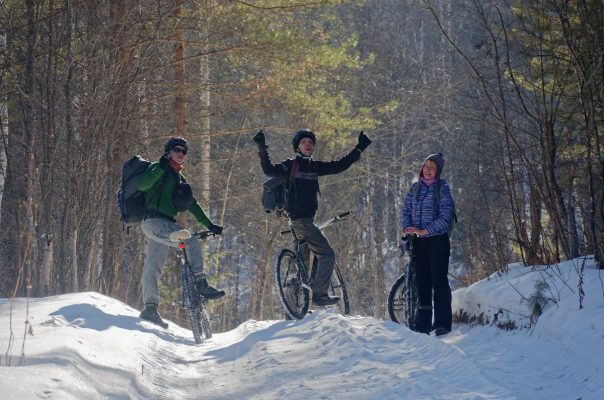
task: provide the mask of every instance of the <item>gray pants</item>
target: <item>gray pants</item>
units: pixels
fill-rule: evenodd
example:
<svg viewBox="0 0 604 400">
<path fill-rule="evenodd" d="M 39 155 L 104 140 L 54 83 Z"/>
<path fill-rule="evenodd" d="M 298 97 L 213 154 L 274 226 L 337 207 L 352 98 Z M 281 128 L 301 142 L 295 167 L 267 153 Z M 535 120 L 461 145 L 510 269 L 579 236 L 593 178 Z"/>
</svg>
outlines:
<svg viewBox="0 0 604 400">
<path fill-rule="evenodd" d="M 159 289 L 159 280 L 165 264 L 167 252 L 169 247 L 178 247 L 178 243 L 170 241 L 170 233 L 184 229 L 171 220 L 160 218 L 151 218 L 145 220 L 141 223 L 141 227 L 148 240 L 146 249 L 144 266 L 142 278 L 143 294 L 143 300 L 145 304 L 152 303 L 159 305 L 160 298 Z M 197 237 L 192 237 L 185 241 L 188 260 L 194 273 L 201 273 L 203 270 L 203 262 L 201 246 Z"/>
<path fill-rule="evenodd" d="M 335 263 L 335 252 L 327 239 L 315 224 L 313 218 L 300 218 L 292 221 L 292 225 L 297 236 L 306 240 L 309 249 L 318 260 L 317 269 L 313 291 L 315 293 L 327 293 L 330 284 L 331 278 Z"/>
</svg>

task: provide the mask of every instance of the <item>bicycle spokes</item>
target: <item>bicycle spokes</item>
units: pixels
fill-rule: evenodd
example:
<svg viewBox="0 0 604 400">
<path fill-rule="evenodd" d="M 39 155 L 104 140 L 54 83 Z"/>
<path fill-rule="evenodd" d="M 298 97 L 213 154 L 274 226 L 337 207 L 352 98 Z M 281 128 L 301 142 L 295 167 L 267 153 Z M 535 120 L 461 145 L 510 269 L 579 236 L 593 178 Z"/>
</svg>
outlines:
<svg viewBox="0 0 604 400">
<path fill-rule="evenodd" d="M 309 291 L 304 287 L 300 269 L 296 261 L 295 255 L 291 250 L 283 249 L 277 258 L 275 266 L 275 280 L 279 297 L 284 307 L 286 313 L 290 318 L 299 319 L 303 318 L 308 310 L 309 302 Z"/>
</svg>

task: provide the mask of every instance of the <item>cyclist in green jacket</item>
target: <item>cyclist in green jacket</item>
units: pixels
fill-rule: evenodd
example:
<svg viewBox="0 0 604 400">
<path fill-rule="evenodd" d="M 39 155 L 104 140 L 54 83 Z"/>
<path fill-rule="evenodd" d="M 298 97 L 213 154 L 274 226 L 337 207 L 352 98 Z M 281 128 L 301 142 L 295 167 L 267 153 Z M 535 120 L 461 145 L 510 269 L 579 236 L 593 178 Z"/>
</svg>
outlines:
<svg viewBox="0 0 604 400">
<path fill-rule="evenodd" d="M 180 137 L 173 137 L 165 144 L 164 153 L 158 162 L 152 163 L 142 175 L 139 180 L 138 185 L 139 190 L 146 193 L 145 216 L 141 224 L 141 228 L 148 239 L 142 278 L 144 309 L 140 314 L 140 318 L 164 327 L 168 326 L 162 319 L 157 310 L 160 298 L 159 289 L 159 281 L 165 262 L 167 251 L 170 246 L 177 247 L 176 243 L 169 240 L 170 233 L 184 229 L 177 224 L 175 218 L 179 212 L 187 211 L 191 212 L 199 223 L 215 234 L 221 234 L 223 227 L 213 224 L 193 195 L 190 187 L 181 173 L 184 165 L 188 148 L 187 141 Z M 198 239 L 194 236 L 186 241 L 189 259 L 195 278 L 198 291 L 207 299 L 216 299 L 224 296 L 225 292 L 209 285 L 206 276 L 203 272 L 203 261 L 201 247 Z"/>
</svg>

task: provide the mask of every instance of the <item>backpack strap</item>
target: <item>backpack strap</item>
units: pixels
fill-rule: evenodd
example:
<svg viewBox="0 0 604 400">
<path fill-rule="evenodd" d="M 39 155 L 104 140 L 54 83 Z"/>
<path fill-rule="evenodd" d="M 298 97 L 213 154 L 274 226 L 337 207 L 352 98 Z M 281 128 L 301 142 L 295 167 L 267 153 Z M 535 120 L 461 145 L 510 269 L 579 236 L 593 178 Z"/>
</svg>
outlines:
<svg viewBox="0 0 604 400">
<path fill-rule="evenodd" d="M 439 178 L 435 184 L 435 186 L 433 200 L 434 208 L 438 207 L 440 209 L 441 189 L 440 179 Z"/>
<path fill-rule="evenodd" d="M 293 180 L 298 174 L 299 166 L 297 157 L 295 157 L 292 161 L 292 166 L 288 182 L 287 194 L 286 197 L 285 208 L 288 208 L 289 204 L 289 200 L 292 193 L 292 190 Z"/>
<path fill-rule="evenodd" d="M 412 190 L 414 199 L 418 199 L 419 195 L 419 190 L 420 186 L 419 181 L 414 183 L 413 182 L 411 189 Z"/>
<path fill-rule="evenodd" d="M 156 212 L 159 213 L 159 205 L 162 194 L 166 181 L 168 172 L 164 170 L 164 174 L 161 179 L 159 185 L 157 200 L 156 205 Z"/>
<path fill-rule="evenodd" d="M 440 179 L 439 179 L 436 184 L 434 198 L 433 196 L 434 202 L 434 209 L 438 208 L 440 214 L 440 205 L 441 193 L 442 187 L 441 189 Z M 457 223 L 457 218 L 454 199 L 451 198 L 452 204 L 452 208 L 451 213 L 450 220 L 449 224 L 453 223 Z"/>
</svg>

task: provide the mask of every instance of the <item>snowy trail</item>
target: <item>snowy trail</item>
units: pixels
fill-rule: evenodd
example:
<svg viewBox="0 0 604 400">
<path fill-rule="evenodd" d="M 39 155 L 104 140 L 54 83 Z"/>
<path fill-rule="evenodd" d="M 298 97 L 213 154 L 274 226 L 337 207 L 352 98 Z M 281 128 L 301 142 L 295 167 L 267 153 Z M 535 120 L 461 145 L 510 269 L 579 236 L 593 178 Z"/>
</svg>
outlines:
<svg viewBox="0 0 604 400">
<path fill-rule="evenodd" d="M 567 289 L 577 287 L 570 280 L 559 293 L 556 304 L 545 311 L 533 330 L 503 331 L 493 327 L 454 326 L 452 333 L 439 338 L 416 333 L 397 324 L 368 317 L 345 317 L 325 310 L 316 312 L 300 321 L 248 321 L 231 331 L 218 334 L 200 345 L 195 345 L 190 331 L 170 323 L 169 329 L 164 330 L 138 318 L 139 311 L 111 298 L 95 293 L 79 293 L 29 300 L 29 314 L 26 299 L 15 299 L 11 313 L 10 300 L 0 298 L 0 399 L 210 399 L 214 400 L 251 399 L 393 399 L 532 399 L 600 400 L 604 398 L 604 386 L 600 383 L 604 372 L 604 288 L 599 271 L 589 270 L 586 278 L 584 308 L 578 309 L 576 293 Z M 503 304 L 511 308 L 517 303 L 517 290 L 529 294 L 534 283 L 523 268 L 517 272 L 454 292 L 454 305 L 468 311 L 474 303 L 481 310 L 497 310 Z M 21 348 L 25 354 L 20 364 Z"/>
<path fill-rule="evenodd" d="M 506 399 L 514 397 L 495 380 L 490 381 L 473 362 L 458 349 L 436 338 L 414 333 L 393 323 L 358 317 L 345 317 L 318 311 L 302 321 L 249 321 L 230 333 L 220 334 L 200 347 L 169 343 L 153 348 L 151 352 L 143 355 L 144 370 L 150 369 L 154 373 L 146 375 L 153 389 L 149 394 L 149 398 L 196 398 L 202 392 L 203 398 L 216 399 L 248 398 L 253 399 L 285 398 L 292 399 L 400 399 L 401 392 L 413 399 L 431 398 L 450 399 Z M 186 388 L 179 393 L 166 391 L 168 386 Z"/>
</svg>

